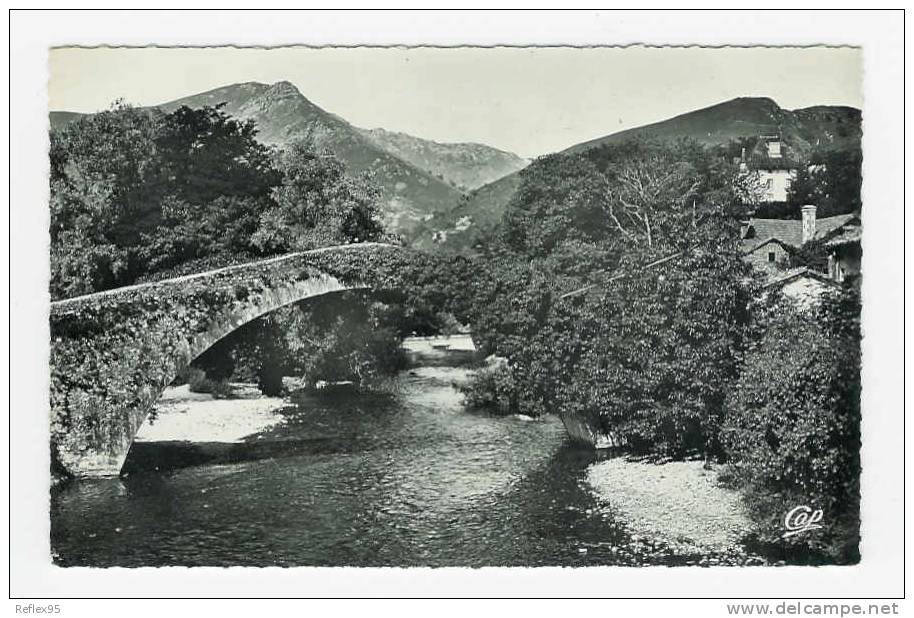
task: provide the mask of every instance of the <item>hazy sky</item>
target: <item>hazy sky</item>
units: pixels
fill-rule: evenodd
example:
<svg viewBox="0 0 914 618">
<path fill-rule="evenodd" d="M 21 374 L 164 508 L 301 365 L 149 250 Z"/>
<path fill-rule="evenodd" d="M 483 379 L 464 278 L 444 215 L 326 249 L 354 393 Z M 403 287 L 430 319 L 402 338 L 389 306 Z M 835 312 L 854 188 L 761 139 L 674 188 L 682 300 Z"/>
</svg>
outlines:
<svg viewBox="0 0 914 618">
<path fill-rule="evenodd" d="M 138 105 L 158 104 L 235 82 L 291 80 L 310 101 L 362 128 L 382 127 L 444 142 L 477 141 L 532 157 L 613 132 L 653 122 L 739 96 L 768 96 L 787 109 L 823 104 L 862 107 L 861 52 L 855 49 L 803 48 L 454 48 L 299 48 L 254 49 L 224 48 L 61 48 L 50 52 L 49 109 L 90 112 L 108 107 L 117 97 Z"/>
</svg>

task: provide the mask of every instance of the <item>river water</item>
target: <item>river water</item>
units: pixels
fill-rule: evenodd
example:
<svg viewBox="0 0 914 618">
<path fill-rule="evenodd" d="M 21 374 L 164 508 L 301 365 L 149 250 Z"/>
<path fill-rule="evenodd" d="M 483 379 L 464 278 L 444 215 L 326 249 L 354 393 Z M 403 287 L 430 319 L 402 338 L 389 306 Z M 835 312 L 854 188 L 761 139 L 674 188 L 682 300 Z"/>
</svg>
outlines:
<svg viewBox="0 0 914 618">
<path fill-rule="evenodd" d="M 418 365 L 401 373 L 380 394 L 334 389 L 296 396 L 290 405 L 278 411 L 284 422 L 246 438 L 242 443 L 136 443 L 121 478 L 64 482 L 51 490 L 51 546 L 55 563 L 62 566 L 248 565 L 463 566 L 653 564 L 680 564 L 689 557 L 677 556 L 632 541 L 606 508 L 599 507 L 585 482 L 585 470 L 598 456 L 568 443 L 560 422 L 554 417 L 535 421 L 514 417 L 499 418 L 465 408 L 452 382 L 466 378 L 466 353 L 452 352 L 419 358 Z"/>
</svg>

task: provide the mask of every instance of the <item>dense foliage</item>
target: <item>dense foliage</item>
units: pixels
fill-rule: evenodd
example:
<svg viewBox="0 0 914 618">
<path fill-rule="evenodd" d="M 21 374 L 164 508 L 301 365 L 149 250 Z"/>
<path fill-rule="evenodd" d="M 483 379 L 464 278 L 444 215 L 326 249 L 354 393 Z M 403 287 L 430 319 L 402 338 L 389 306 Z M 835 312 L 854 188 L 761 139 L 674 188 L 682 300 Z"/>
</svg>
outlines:
<svg viewBox="0 0 914 618">
<path fill-rule="evenodd" d="M 725 387 L 736 375 L 739 352 L 747 322 L 748 270 L 738 253 L 736 244 L 740 207 L 752 199 L 737 170 L 693 142 L 668 144 L 634 143 L 605 147 L 582 157 L 557 155 L 538 161 L 522 172 L 523 181 L 502 222 L 495 250 L 487 257 L 486 267 L 496 274 L 496 283 L 482 292 L 492 297 L 479 305 L 473 326 L 487 351 L 507 358 L 511 376 L 493 387 L 512 388 L 516 392 L 498 394 L 518 412 L 535 415 L 553 411 L 582 418 L 604 431 L 618 434 L 642 449 L 673 453 L 714 447 Z"/>
<path fill-rule="evenodd" d="M 252 122 L 233 119 L 218 106 L 193 109 L 182 107 L 170 113 L 120 105 L 101 113 L 85 116 L 51 133 L 51 294 L 56 299 L 122 286 L 192 262 L 210 265 L 329 245 L 378 240 L 382 237 L 377 204 L 378 191 L 366 179 L 347 176 L 341 163 L 330 155 L 312 153 L 300 144 L 276 153 L 256 140 L 257 130 Z"/>
<path fill-rule="evenodd" d="M 784 513 L 801 503 L 824 511 L 824 529 L 789 541 L 831 555 L 834 560 L 850 562 L 858 561 L 860 445 L 860 298 L 853 284 L 843 290 L 829 294 L 813 312 L 800 311 L 794 304 L 781 300 L 758 311 L 756 326 L 760 335 L 748 354 L 741 375 L 727 398 L 728 415 L 720 435 L 737 477 L 751 493 L 750 505 L 761 521 L 764 541 L 780 542 Z"/>
<path fill-rule="evenodd" d="M 195 361 L 195 365 L 204 367 L 207 375 L 256 382 L 263 394 L 278 395 L 283 391 L 283 376 L 297 376 L 309 387 L 321 382 L 348 381 L 364 386 L 405 366 L 405 355 L 400 346 L 402 336 L 398 329 L 399 308 L 377 301 L 361 292 L 346 292 L 320 300 L 282 308 L 246 324 L 216 344 Z"/>
<path fill-rule="evenodd" d="M 796 204 L 817 204 L 817 216 L 826 217 L 860 212 L 862 207 L 861 195 L 862 179 L 862 153 L 858 150 L 828 150 L 814 153 L 809 160 L 810 187 L 806 188 L 797 186 L 797 190 L 788 192 L 788 202 Z M 803 195 L 800 189 L 808 191 L 808 195 Z"/>
<path fill-rule="evenodd" d="M 747 494 L 747 503 L 761 522 L 761 541 L 778 545 L 786 511 L 800 503 L 825 508 L 832 523 L 803 547 L 840 561 L 853 561 L 857 551 L 859 459 L 859 302 L 853 287 L 831 296 L 810 316 L 786 300 L 758 301 L 765 296 L 738 248 L 739 221 L 754 205 L 755 186 L 735 165 L 691 142 L 670 144 L 633 143 L 600 149 L 578 156 L 555 155 L 538 160 L 521 173 L 521 183 L 481 262 L 490 277 L 468 290 L 477 298 L 470 313 L 476 339 L 486 353 L 504 357 L 505 365 L 485 368 L 464 390 L 469 404 L 487 405 L 498 413 L 559 414 L 570 427 L 587 427 L 574 435 L 585 440 L 601 434 L 643 453 L 673 457 L 696 453 L 732 464 L 729 475 Z M 812 243 L 794 258 L 803 265 L 815 265 L 822 257 L 822 243 Z"/>
</svg>

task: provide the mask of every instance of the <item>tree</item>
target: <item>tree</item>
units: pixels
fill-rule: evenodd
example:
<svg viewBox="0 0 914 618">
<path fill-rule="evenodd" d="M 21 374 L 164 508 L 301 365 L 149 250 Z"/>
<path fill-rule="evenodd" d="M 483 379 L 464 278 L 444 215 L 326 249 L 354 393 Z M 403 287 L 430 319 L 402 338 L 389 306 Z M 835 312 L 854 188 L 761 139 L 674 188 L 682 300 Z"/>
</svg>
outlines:
<svg viewBox="0 0 914 618">
<path fill-rule="evenodd" d="M 817 205 L 817 217 L 826 217 L 861 212 L 862 158 L 859 150 L 824 150 L 812 154 L 808 165 L 802 165 L 788 190 L 788 205 L 792 218 L 800 218 L 800 206 L 807 204 Z"/>
<path fill-rule="evenodd" d="M 265 197 L 280 180 L 280 171 L 273 167 L 273 150 L 256 140 L 257 129 L 253 120 L 241 121 L 223 112 L 224 102 L 212 107 L 206 106 L 195 109 L 183 106 L 162 117 L 155 139 L 156 150 L 161 154 L 160 163 L 169 194 L 193 206 L 204 206 L 219 197 Z"/>
<path fill-rule="evenodd" d="M 155 206 L 162 193 L 159 167 L 155 163 L 156 114 L 117 103 L 109 110 L 80 118 L 61 130 L 50 132 L 50 188 L 51 294 L 55 297 L 85 293 L 130 282 L 143 268 L 131 250 L 144 230 L 155 226 Z"/>
<path fill-rule="evenodd" d="M 821 204 L 823 199 L 822 188 L 822 173 L 816 168 L 805 164 L 801 164 L 787 190 L 787 203 L 794 218 L 799 218 L 802 206 L 810 204 L 817 205 Z"/>
<path fill-rule="evenodd" d="M 277 167 L 282 174 L 282 183 L 271 192 L 275 206 L 262 214 L 259 226 L 252 238 L 253 244 L 262 252 L 305 250 L 323 246 L 356 242 L 376 241 L 382 237 L 383 231 L 379 218 L 378 190 L 366 177 L 354 179 L 346 175 L 344 165 L 332 155 L 313 153 L 306 144 L 298 142 L 277 155 Z"/>
<path fill-rule="evenodd" d="M 831 150 L 814 154 L 810 161 L 817 165 L 822 165 L 819 169 L 821 200 L 819 204 L 818 216 L 823 217 L 860 212 L 862 207 L 861 195 L 862 177 L 862 152 L 858 149 L 850 150 Z"/>
<path fill-rule="evenodd" d="M 751 292 L 749 270 L 738 252 L 739 222 L 753 198 L 752 188 L 738 169 L 694 142 L 636 143 L 614 145 L 580 157 L 555 156 L 541 160 L 525 176 L 503 219 L 499 245 L 484 260 L 495 281 L 476 303 L 480 308 L 473 327 L 487 351 L 506 357 L 511 377 L 495 386 L 516 389 L 513 394 L 499 393 L 501 401 L 513 401 L 522 413 L 535 414 L 550 410 L 584 419 L 594 429 L 616 432 L 646 450 L 675 454 L 691 449 L 718 452 L 716 439 L 726 385 L 735 378 L 748 320 L 747 307 Z"/>
<path fill-rule="evenodd" d="M 257 142 L 254 124 L 235 121 L 218 107 L 194 110 L 184 107 L 167 114 L 157 110 L 136 109 L 119 102 L 107 111 L 83 117 L 51 133 L 51 294 L 56 298 L 130 284 L 138 278 L 199 257 L 245 250 L 246 239 L 255 231 L 250 216 L 256 221 L 269 198 L 269 189 L 279 181 L 279 173 L 271 167 L 270 150 Z"/>
</svg>

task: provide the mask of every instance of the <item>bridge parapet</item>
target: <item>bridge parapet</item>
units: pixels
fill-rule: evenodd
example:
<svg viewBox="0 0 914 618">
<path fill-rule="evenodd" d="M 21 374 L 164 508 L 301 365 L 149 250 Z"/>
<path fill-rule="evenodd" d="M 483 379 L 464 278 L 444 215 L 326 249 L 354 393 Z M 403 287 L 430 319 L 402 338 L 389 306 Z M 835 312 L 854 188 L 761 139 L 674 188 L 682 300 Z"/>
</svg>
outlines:
<svg viewBox="0 0 914 618">
<path fill-rule="evenodd" d="M 286 305 L 341 290 L 391 287 L 407 268 L 409 257 L 404 249 L 391 245 L 367 243 L 304 252 L 152 283 L 136 285 L 52 303 L 50 315 L 51 338 L 50 393 L 52 458 L 73 476 L 118 475 L 136 433 L 165 387 L 192 361 L 220 339 L 250 321 Z"/>
</svg>

